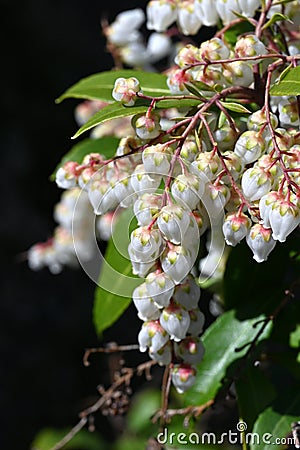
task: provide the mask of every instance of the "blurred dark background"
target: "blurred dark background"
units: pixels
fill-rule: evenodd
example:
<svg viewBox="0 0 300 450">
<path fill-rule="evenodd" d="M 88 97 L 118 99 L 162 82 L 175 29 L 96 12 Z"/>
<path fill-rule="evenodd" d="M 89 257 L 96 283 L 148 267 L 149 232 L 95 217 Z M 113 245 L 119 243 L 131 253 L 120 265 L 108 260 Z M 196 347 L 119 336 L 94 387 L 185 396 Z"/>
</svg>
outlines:
<svg viewBox="0 0 300 450">
<path fill-rule="evenodd" d="M 104 359 L 94 357 L 91 368 L 83 368 L 82 359 L 85 348 L 100 344 L 92 325 L 93 284 L 83 272 L 67 270 L 55 277 L 46 270 L 31 272 L 24 260 L 24 252 L 37 241 L 44 241 L 50 236 L 55 225 L 52 216 L 52 210 L 61 193 L 49 176 L 62 156 L 74 144 L 70 139 L 77 127 L 72 114 L 77 101 L 70 100 L 58 105 L 53 101 L 67 88 L 81 78 L 112 67 L 112 59 L 105 49 L 105 41 L 101 34 L 100 19 L 105 14 L 110 21 L 125 8 L 115 0 L 109 2 L 69 0 L 30 0 L 15 3 L 8 0 L 1 1 L 2 23 L 2 81 L 1 182 L 2 201 L 1 240 L 2 256 L 1 260 L 0 343 L 1 354 L 0 369 L 0 448 L 10 450 L 28 450 L 35 434 L 45 426 L 68 427 L 76 423 L 77 414 L 96 393 L 96 385 L 103 381 Z M 127 324 L 133 316 L 130 310 L 120 324 L 104 336 L 105 340 L 118 339 L 126 329 L 128 342 L 135 340 L 139 323 L 135 320 L 133 326 Z M 127 1 L 126 9 L 142 6 L 147 2 Z"/>
</svg>

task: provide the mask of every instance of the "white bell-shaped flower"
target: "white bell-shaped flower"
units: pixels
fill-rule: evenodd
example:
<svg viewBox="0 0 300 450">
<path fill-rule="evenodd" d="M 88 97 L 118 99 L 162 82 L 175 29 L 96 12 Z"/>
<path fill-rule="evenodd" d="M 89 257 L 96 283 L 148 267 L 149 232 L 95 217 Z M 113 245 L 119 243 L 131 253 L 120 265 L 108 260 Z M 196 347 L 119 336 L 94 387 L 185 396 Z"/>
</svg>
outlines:
<svg viewBox="0 0 300 450">
<path fill-rule="evenodd" d="M 267 54 L 267 50 L 263 42 L 254 34 L 249 34 L 238 38 L 235 47 L 235 52 L 236 56 L 244 58 L 247 57 L 251 57 L 263 55 Z M 256 64 L 261 60 L 249 60 L 249 64 Z"/>
<path fill-rule="evenodd" d="M 146 13 L 147 11 L 147 26 L 148 30 L 154 30 L 158 32 L 163 32 L 176 20 L 177 16 L 177 10 L 176 3 L 171 0 L 150 0 L 147 6 Z"/>
<path fill-rule="evenodd" d="M 101 180 L 96 179 L 95 181 L 90 181 L 88 185 L 88 197 L 93 207 L 95 215 L 100 215 L 106 213 L 108 210 L 113 209 L 117 206 L 118 200 L 115 195 L 115 191 L 109 182 L 105 179 Z"/>
<path fill-rule="evenodd" d="M 137 97 L 136 93 L 140 91 L 140 85 L 138 80 L 134 77 L 126 79 L 126 78 L 121 77 L 116 79 L 112 93 L 112 97 L 117 101 L 127 106 L 133 106 Z"/>
<path fill-rule="evenodd" d="M 132 299 L 138 311 L 138 316 L 141 320 L 145 321 L 150 320 L 154 320 L 159 318 L 160 312 L 159 308 L 155 304 L 153 300 L 149 295 L 145 283 L 143 283 L 133 290 Z"/>
<path fill-rule="evenodd" d="M 176 356 L 182 359 L 185 363 L 192 364 L 196 364 L 200 363 L 204 355 L 205 351 L 204 346 L 202 342 L 199 337 L 188 336 L 183 340 L 179 343 L 175 343 L 175 352 Z"/>
<path fill-rule="evenodd" d="M 179 305 L 172 303 L 167 307 L 162 310 L 160 317 L 160 322 L 161 326 L 165 329 L 170 336 L 170 338 L 178 342 L 185 337 L 190 324 L 190 320 L 189 313 Z"/>
<path fill-rule="evenodd" d="M 165 329 L 161 326 L 158 320 L 153 321 L 144 322 L 144 323 L 140 331 L 138 336 L 138 340 L 141 352 L 145 352 L 149 347 L 150 352 L 156 353 L 159 350 L 169 341 L 169 336 Z"/>
<path fill-rule="evenodd" d="M 185 175 L 180 173 L 174 180 L 172 184 L 171 191 L 172 195 L 177 202 L 184 207 L 192 210 L 196 208 L 200 201 L 203 195 L 204 191 L 204 182 L 196 176 L 192 174 Z"/>
<path fill-rule="evenodd" d="M 131 245 L 135 255 L 140 259 L 140 262 L 149 263 L 155 261 L 161 252 L 163 241 L 161 234 L 159 230 L 154 228 L 150 229 L 147 227 L 140 227 L 131 232 Z"/>
<path fill-rule="evenodd" d="M 146 50 L 147 58 L 150 63 L 154 63 L 165 57 L 169 55 L 172 49 L 172 42 L 170 37 L 165 34 L 153 32 L 151 33 L 147 42 L 147 46 Z"/>
<path fill-rule="evenodd" d="M 56 175 L 56 183 L 58 187 L 65 189 L 70 189 L 76 186 L 77 184 L 76 168 L 78 167 L 78 163 L 71 161 L 69 161 L 57 170 Z"/>
<path fill-rule="evenodd" d="M 237 0 L 237 1 L 239 8 L 239 12 L 243 15 L 247 17 L 254 17 L 255 13 L 255 12 L 261 4 L 261 1 L 259 0 Z"/>
<path fill-rule="evenodd" d="M 197 336 L 201 334 L 202 334 L 205 321 L 205 317 L 203 313 L 201 312 L 199 308 L 194 308 L 196 309 L 189 310 L 190 322 L 189 328 L 188 329 L 188 333 L 192 335 L 193 336 Z"/>
<path fill-rule="evenodd" d="M 223 76 L 229 85 L 238 86 L 249 87 L 253 82 L 253 71 L 250 65 L 243 61 L 238 60 L 227 64 L 226 65 L 223 72 Z"/>
<path fill-rule="evenodd" d="M 219 18 L 216 8 L 215 3 L 210 0 L 195 0 L 195 13 L 200 21 L 206 26 L 213 26 L 217 25 Z"/>
<path fill-rule="evenodd" d="M 214 219 L 224 212 L 224 208 L 230 197 L 230 192 L 228 187 L 224 184 L 218 183 L 219 184 L 206 183 L 204 194 L 202 198 L 202 202 L 208 214 L 209 218 Z"/>
<path fill-rule="evenodd" d="M 238 0 L 216 0 L 215 2 L 216 6 L 216 9 L 222 21 L 225 25 L 229 23 L 237 17 L 234 13 L 235 12 L 239 12 Z"/>
<path fill-rule="evenodd" d="M 238 213 L 234 212 L 226 215 L 222 228 L 225 239 L 226 244 L 232 246 L 236 246 L 240 241 L 246 237 L 251 226 L 251 221 L 248 216 L 243 213 Z"/>
<path fill-rule="evenodd" d="M 226 45 L 220 38 L 215 37 L 207 41 L 204 41 L 200 46 L 199 50 L 199 54 L 200 54 L 202 59 L 213 61 L 218 60 L 223 60 L 228 58 L 230 54 L 230 50 L 229 49 Z"/>
<path fill-rule="evenodd" d="M 149 356 L 154 360 L 161 366 L 166 366 L 170 364 L 172 360 L 172 345 L 170 341 L 168 341 L 166 345 L 165 345 L 157 351 L 153 352 L 149 351 Z"/>
<path fill-rule="evenodd" d="M 162 233 L 165 239 L 177 245 L 181 243 L 186 232 L 189 226 L 190 220 L 190 212 L 186 210 L 182 207 L 177 205 L 165 205 L 162 209 L 158 217 L 157 222 L 158 227 Z"/>
<path fill-rule="evenodd" d="M 300 221 L 300 211 L 298 206 L 294 204 L 287 200 L 277 200 L 272 206 L 269 213 L 269 217 L 270 225 L 273 231 L 272 235 L 273 239 L 277 240 L 280 242 L 284 242 L 289 234 L 299 225 Z"/>
<path fill-rule="evenodd" d="M 159 194 L 150 194 L 146 193 L 136 200 L 134 204 L 134 213 L 137 219 L 139 226 L 147 226 L 152 222 L 154 218 L 159 212 L 161 208 L 162 202 L 162 196 Z"/>
<path fill-rule="evenodd" d="M 194 0 L 185 0 L 178 3 L 178 15 L 177 22 L 182 33 L 187 36 L 191 35 L 195 35 L 199 30 L 202 24 L 200 20 L 198 15 L 195 14 Z"/>
<path fill-rule="evenodd" d="M 162 268 L 167 275 L 173 280 L 175 284 L 180 284 L 187 275 L 191 270 L 195 262 L 195 258 L 193 259 L 190 251 L 185 248 L 181 246 L 177 246 L 169 244 L 169 246 L 162 255 L 160 259 Z"/>
<path fill-rule="evenodd" d="M 196 282 L 194 277 L 192 275 L 188 275 L 182 282 L 181 284 L 177 285 L 174 292 L 173 297 L 175 301 L 186 309 L 189 310 L 197 308 L 201 293 L 200 288 Z"/>
<path fill-rule="evenodd" d="M 170 151 L 168 150 L 168 146 L 161 144 L 149 146 L 143 151 L 142 157 L 143 163 L 147 173 L 151 176 L 154 174 L 158 174 L 163 176 L 167 176 L 170 169 Z"/>
<path fill-rule="evenodd" d="M 136 199 L 137 197 L 131 183 L 131 179 L 129 175 L 125 174 L 120 177 L 118 181 L 114 186 L 114 191 L 115 195 L 118 200 L 120 206 L 125 208 L 132 205 Z"/>
<path fill-rule="evenodd" d="M 270 227 L 269 214 L 271 210 L 274 203 L 281 198 L 280 194 L 276 191 L 271 191 L 266 194 L 266 195 L 262 196 L 259 202 L 259 208 L 260 216 L 262 220 L 264 227 L 268 228 Z"/>
<path fill-rule="evenodd" d="M 185 392 L 193 386 L 196 380 L 196 370 L 194 367 L 187 364 L 175 364 L 171 370 L 171 376 L 172 382 L 178 393 L 181 394 Z"/>
<path fill-rule="evenodd" d="M 161 181 L 161 176 L 153 174 L 149 175 L 146 170 L 144 164 L 139 164 L 135 169 L 131 176 L 131 185 L 133 189 L 139 196 L 148 193 L 155 192 L 159 186 Z"/>
<path fill-rule="evenodd" d="M 276 245 L 276 241 L 272 237 L 272 229 L 266 228 L 260 224 L 254 224 L 251 229 L 249 233 L 246 238 L 246 241 L 253 253 L 253 259 L 259 263 L 266 261 L 269 255 L 272 251 Z"/>
<path fill-rule="evenodd" d="M 272 184 L 271 176 L 268 172 L 263 169 L 259 167 L 254 167 L 246 170 L 242 177 L 241 184 L 243 192 L 246 198 L 252 201 L 258 200 L 270 191 Z"/>
<path fill-rule="evenodd" d="M 190 171 L 197 176 L 206 183 L 209 179 L 211 181 L 215 179 L 222 169 L 221 161 L 217 153 L 211 152 L 202 152 L 197 156 L 196 160 L 191 163 L 190 167 Z"/>
<path fill-rule="evenodd" d="M 153 300 L 159 309 L 168 306 L 174 291 L 175 285 L 171 278 L 163 272 L 159 271 L 149 273 L 145 280 L 145 286 L 148 294 Z"/>
<path fill-rule="evenodd" d="M 255 162 L 264 152 L 266 147 L 264 138 L 257 132 L 253 130 L 248 130 L 243 133 L 237 140 L 234 148 L 234 152 L 243 160 L 244 164 L 249 164 Z"/>
</svg>

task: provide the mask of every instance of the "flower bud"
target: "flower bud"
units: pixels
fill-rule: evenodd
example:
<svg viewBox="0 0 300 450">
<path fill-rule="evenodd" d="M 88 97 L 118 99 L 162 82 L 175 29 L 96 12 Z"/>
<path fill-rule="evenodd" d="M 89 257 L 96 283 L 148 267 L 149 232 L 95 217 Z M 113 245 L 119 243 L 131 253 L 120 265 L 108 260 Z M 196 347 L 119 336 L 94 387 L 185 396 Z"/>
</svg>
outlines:
<svg viewBox="0 0 300 450">
<path fill-rule="evenodd" d="M 69 161 L 57 170 L 56 175 L 56 182 L 59 188 L 68 189 L 72 188 L 76 186 L 77 182 L 76 170 L 79 165 L 77 162 Z"/>
<path fill-rule="evenodd" d="M 165 329 L 170 336 L 170 339 L 174 339 L 175 341 L 179 341 L 185 337 L 190 324 L 190 320 L 189 313 L 179 305 L 172 303 L 167 307 L 162 310 L 160 317 L 160 322 L 161 326 Z"/>
<path fill-rule="evenodd" d="M 225 44 L 220 38 L 215 37 L 205 42 L 204 42 L 200 45 L 199 52 L 200 55 L 203 60 L 213 61 L 226 59 L 229 57 L 230 51 L 228 47 Z"/>
<path fill-rule="evenodd" d="M 177 364 L 172 367 L 171 372 L 172 382 L 178 393 L 181 394 L 188 390 L 188 389 L 192 387 L 196 380 L 196 369 L 193 367 L 187 364 Z"/>
<path fill-rule="evenodd" d="M 248 118 L 247 122 L 247 126 L 249 130 L 259 131 L 263 127 L 266 127 L 266 133 L 267 132 L 268 134 L 268 126 L 267 128 L 266 125 L 267 123 L 265 110 L 261 109 L 251 114 Z M 276 128 L 278 124 L 278 120 L 275 114 L 271 113 L 270 114 L 271 124 L 273 128 Z"/>
<path fill-rule="evenodd" d="M 246 238 L 246 241 L 253 253 L 253 259 L 259 263 L 266 261 L 269 255 L 276 245 L 276 241 L 272 237 L 272 231 L 270 228 L 266 228 L 260 224 L 255 224 L 250 230 L 249 234 Z"/>
<path fill-rule="evenodd" d="M 270 227 L 269 214 L 271 210 L 273 205 L 276 201 L 280 199 L 280 194 L 276 191 L 271 191 L 266 194 L 266 195 L 262 196 L 259 202 L 259 206 L 260 216 L 263 222 L 264 227 L 268 228 Z"/>
<path fill-rule="evenodd" d="M 191 44 L 189 44 L 179 49 L 177 54 L 174 60 L 177 65 L 182 69 L 189 67 L 189 66 L 199 62 L 199 49 L 195 46 Z"/>
<path fill-rule="evenodd" d="M 261 42 L 256 35 L 253 34 L 239 37 L 235 46 L 235 50 L 236 56 L 241 57 L 251 57 L 263 55 L 267 54 L 267 50 L 265 46 L 262 41 Z M 260 60 L 250 60 L 248 64 L 257 64 Z"/>
<path fill-rule="evenodd" d="M 177 95 L 184 94 L 188 94 L 189 92 L 185 86 L 185 83 L 187 83 L 192 80 L 192 75 L 187 71 L 181 69 L 175 68 L 168 71 L 168 73 L 167 84 L 171 92 L 172 93 Z"/>
<path fill-rule="evenodd" d="M 207 211 L 209 217 L 217 218 L 224 210 L 224 206 L 225 206 L 230 197 L 230 192 L 228 187 L 224 184 L 220 183 L 216 184 L 206 183 L 204 194 L 202 198 L 202 202 Z"/>
<path fill-rule="evenodd" d="M 222 228 L 225 239 L 227 245 L 235 246 L 247 235 L 251 225 L 251 221 L 248 216 L 242 213 L 237 213 L 233 212 L 235 213 L 230 213 L 226 215 Z"/>
<path fill-rule="evenodd" d="M 132 120 L 132 125 L 135 130 L 136 134 L 140 139 L 144 140 L 148 140 L 153 139 L 159 136 L 161 130 L 160 125 L 160 116 L 157 114 L 152 112 L 150 115 L 140 114 L 134 116 Z"/>
<path fill-rule="evenodd" d="M 95 179 L 94 181 L 90 181 L 88 188 L 88 197 L 93 207 L 95 215 L 100 215 L 106 213 L 108 210 L 113 209 L 117 206 L 118 200 L 115 195 L 115 192 L 108 181 L 104 179 L 102 180 Z"/>
<path fill-rule="evenodd" d="M 192 364 L 196 364 L 200 363 L 203 357 L 205 350 L 202 341 L 197 337 L 188 336 L 183 340 L 179 343 L 175 343 L 175 352 L 176 356 L 182 359 L 185 363 Z"/>
<path fill-rule="evenodd" d="M 252 84 L 253 80 L 253 72 L 249 64 L 243 61 L 234 61 L 225 65 L 225 70 L 223 71 L 223 75 L 229 85 L 238 86 L 248 87 Z"/>
</svg>

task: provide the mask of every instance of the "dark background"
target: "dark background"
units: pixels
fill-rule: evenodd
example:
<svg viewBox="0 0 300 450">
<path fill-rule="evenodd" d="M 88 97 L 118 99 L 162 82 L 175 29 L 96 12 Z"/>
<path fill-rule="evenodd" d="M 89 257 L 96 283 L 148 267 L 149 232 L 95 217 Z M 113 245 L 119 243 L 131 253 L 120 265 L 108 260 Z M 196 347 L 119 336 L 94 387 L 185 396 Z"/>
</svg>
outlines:
<svg viewBox="0 0 300 450">
<path fill-rule="evenodd" d="M 66 270 L 61 275 L 52 276 L 47 269 L 32 273 L 24 260 L 24 252 L 37 241 L 44 241 L 50 236 L 55 225 L 52 216 L 53 208 L 61 193 L 54 183 L 49 181 L 49 176 L 62 156 L 72 145 L 70 138 L 77 128 L 72 113 L 77 102 L 70 100 L 58 105 L 53 102 L 64 90 L 81 78 L 112 67 L 112 60 L 105 50 L 105 42 L 100 30 L 100 20 L 104 13 L 111 22 L 117 13 L 125 9 L 114 0 L 107 3 L 96 0 L 30 0 L 16 3 L 5 0 L 1 2 L 2 29 L 1 82 L 2 117 L 1 126 L 1 250 L 0 351 L 0 448 L 10 450 L 28 450 L 35 434 L 45 426 L 68 427 L 76 423 L 78 413 L 96 394 L 96 386 L 105 379 L 106 364 L 103 357 L 94 358 L 91 368 L 83 368 L 82 359 L 84 348 L 100 344 L 92 325 L 93 284 L 83 272 Z M 129 325 L 134 313 L 130 310 L 120 324 L 103 336 L 107 340 L 121 338 L 125 330 L 128 341 L 135 342 L 139 324 Z M 143 7 L 147 2 L 128 1 L 125 8 Z M 113 432 L 103 423 L 108 434 Z"/>
</svg>

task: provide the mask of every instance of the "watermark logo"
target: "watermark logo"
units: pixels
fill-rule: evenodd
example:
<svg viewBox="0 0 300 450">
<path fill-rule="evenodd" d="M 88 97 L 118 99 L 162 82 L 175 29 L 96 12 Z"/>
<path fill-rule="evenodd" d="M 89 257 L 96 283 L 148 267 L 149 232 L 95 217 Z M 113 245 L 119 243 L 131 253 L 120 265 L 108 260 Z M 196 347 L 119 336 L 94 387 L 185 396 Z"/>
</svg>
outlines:
<svg viewBox="0 0 300 450">
<path fill-rule="evenodd" d="M 237 423 L 235 430 L 229 430 L 223 433 L 219 436 L 212 432 L 199 433 L 195 432 L 188 433 L 182 432 L 177 433 L 171 432 L 166 428 L 156 436 L 159 444 L 164 445 L 220 445 L 227 443 L 234 445 L 238 444 L 257 445 L 293 445 L 297 448 L 300 448 L 296 433 L 294 433 L 290 436 L 286 437 L 277 437 L 268 432 L 261 434 L 254 432 L 247 432 L 247 425 L 243 420 Z"/>
</svg>

